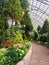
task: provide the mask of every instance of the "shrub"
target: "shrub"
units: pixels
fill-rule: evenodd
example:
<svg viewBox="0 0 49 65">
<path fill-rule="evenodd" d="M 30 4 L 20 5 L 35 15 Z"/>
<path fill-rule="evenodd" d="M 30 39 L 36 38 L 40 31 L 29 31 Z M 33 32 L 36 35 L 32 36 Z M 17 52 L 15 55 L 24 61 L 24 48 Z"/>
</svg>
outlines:
<svg viewBox="0 0 49 65">
<path fill-rule="evenodd" d="M 46 19 L 44 22 L 43 27 L 42 25 L 41 33 L 45 33 L 49 32 L 49 21 Z"/>
<path fill-rule="evenodd" d="M 34 40 L 34 34 L 33 30 L 30 34 L 29 40 L 31 41 Z"/>
<path fill-rule="evenodd" d="M 4 48 L 0 49 L 0 65 L 16 65 L 16 63 L 23 59 L 23 58 L 27 52 L 30 46 L 27 44 L 24 46 L 22 46 L 18 48 L 11 48 L 13 47 Z"/>
<path fill-rule="evenodd" d="M 29 8 L 28 7 L 28 1 L 26 0 L 20 0 L 22 8 L 25 9 Z"/>
<path fill-rule="evenodd" d="M 22 34 L 18 31 L 16 31 L 15 37 L 12 39 L 12 43 L 15 44 L 21 42 L 23 42 Z"/>
<path fill-rule="evenodd" d="M 5 40 L 9 40 L 10 38 L 10 31 L 8 29 L 5 31 L 4 38 Z"/>
<path fill-rule="evenodd" d="M 47 35 L 45 34 L 41 34 L 40 39 L 40 41 L 45 42 L 46 42 Z"/>
<path fill-rule="evenodd" d="M 6 19 L 0 19 L 0 47 L 3 47 L 3 43 L 6 38 L 7 40 L 7 38 L 9 35 L 7 30 L 8 28 L 8 23 L 4 20 Z"/>
<path fill-rule="evenodd" d="M 30 40 L 32 31 L 33 31 L 32 26 L 27 24 L 25 28 L 25 34 L 28 40 Z"/>
<path fill-rule="evenodd" d="M 49 46 L 49 43 L 47 42 L 44 43 L 46 44 L 44 45 Z"/>
<path fill-rule="evenodd" d="M 40 45 L 42 43 L 39 41 L 36 42 Z"/>
<path fill-rule="evenodd" d="M 46 41 L 49 43 L 49 34 L 48 32 Z"/>
<path fill-rule="evenodd" d="M 1 44 L 4 40 L 4 36 L 5 26 L 4 21 L 0 19 L 0 42 Z"/>
<path fill-rule="evenodd" d="M 18 62 L 18 53 L 17 55 L 15 49 L 11 48 L 8 48 L 6 52 L 5 54 L 4 52 L 5 56 L 4 54 L 1 60 L 0 58 L 0 65 L 5 65 L 3 64 L 8 65 L 16 65 L 16 62 Z M 2 51 L 2 53 L 3 53 L 3 52 Z M 0 54 L 0 56 L 1 56 L 1 55 Z"/>
<path fill-rule="evenodd" d="M 38 33 L 40 33 L 40 32 L 42 28 L 39 24 L 39 26 L 37 28 Z"/>
<path fill-rule="evenodd" d="M 35 30 L 34 32 L 34 40 L 37 40 L 38 36 L 38 34 Z"/>
</svg>

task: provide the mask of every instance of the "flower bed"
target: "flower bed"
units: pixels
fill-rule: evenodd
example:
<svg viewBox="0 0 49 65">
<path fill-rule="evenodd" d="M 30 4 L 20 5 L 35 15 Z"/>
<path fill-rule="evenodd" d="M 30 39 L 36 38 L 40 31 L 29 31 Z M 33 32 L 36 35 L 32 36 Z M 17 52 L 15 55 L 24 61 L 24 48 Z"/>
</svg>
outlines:
<svg viewBox="0 0 49 65">
<path fill-rule="evenodd" d="M 32 46 L 31 44 L 29 51 L 28 52 L 23 59 L 22 61 L 21 59 L 21 61 L 16 64 L 18 65 L 29 65 L 30 61 L 31 61 L 32 53 Z"/>
<path fill-rule="evenodd" d="M 5 48 L 1 48 L 0 51 L 0 65 L 16 65 L 16 63 L 17 63 L 21 60 L 22 60 L 24 56 L 25 56 L 29 49 L 30 45 L 28 42 L 27 44 L 23 45 L 19 45 L 19 47 L 15 48 L 8 46 L 10 47 Z"/>
</svg>

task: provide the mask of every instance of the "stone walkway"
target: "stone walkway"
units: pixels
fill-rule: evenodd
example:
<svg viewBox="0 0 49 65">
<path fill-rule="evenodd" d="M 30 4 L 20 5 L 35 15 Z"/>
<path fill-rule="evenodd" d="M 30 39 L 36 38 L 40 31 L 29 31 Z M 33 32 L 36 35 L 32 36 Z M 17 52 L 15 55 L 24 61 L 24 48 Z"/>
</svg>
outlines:
<svg viewBox="0 0 49 65">
<path fill-rule="evenodd" d="M 32 46 L 32 55 L 29 65 L 49 65 L 49 49 L 46 47 L 33 43 Z"/>
</svg>

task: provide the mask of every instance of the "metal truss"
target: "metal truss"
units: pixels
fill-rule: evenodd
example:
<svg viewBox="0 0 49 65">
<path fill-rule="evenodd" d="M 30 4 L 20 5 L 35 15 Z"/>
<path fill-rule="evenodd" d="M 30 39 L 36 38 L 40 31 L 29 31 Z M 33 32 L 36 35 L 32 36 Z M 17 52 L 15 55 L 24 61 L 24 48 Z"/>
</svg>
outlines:
<svg viewBox="0 0 49 65">
<path fill-rule="evenodd" d="M 40 25 L 42 26 L 44 21 L 46 18 L 49 19 L 49 0 L 28 0 L 30 4 L 29 9 L 31 18 L 34 28 L 38 29 L 37 28 L 39 24 Z"/>
</svg>

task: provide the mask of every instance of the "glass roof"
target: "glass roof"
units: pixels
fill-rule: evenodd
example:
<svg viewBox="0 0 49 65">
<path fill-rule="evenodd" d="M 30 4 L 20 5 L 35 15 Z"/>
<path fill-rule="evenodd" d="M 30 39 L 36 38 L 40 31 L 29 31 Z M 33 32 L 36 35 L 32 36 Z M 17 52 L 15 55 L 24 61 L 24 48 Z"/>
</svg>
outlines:
<svg viewBox="0 0 49 65">
<path fill-rule="evenodd" d="M 30 15 L 34 28 L 37 29 L 38 25 L 41 25 L 42 26 L 45 19 L 47 18 L 49 21 L 49 0 L 28 0 L 29 2 L 29 7 Z"/>
</svg>

